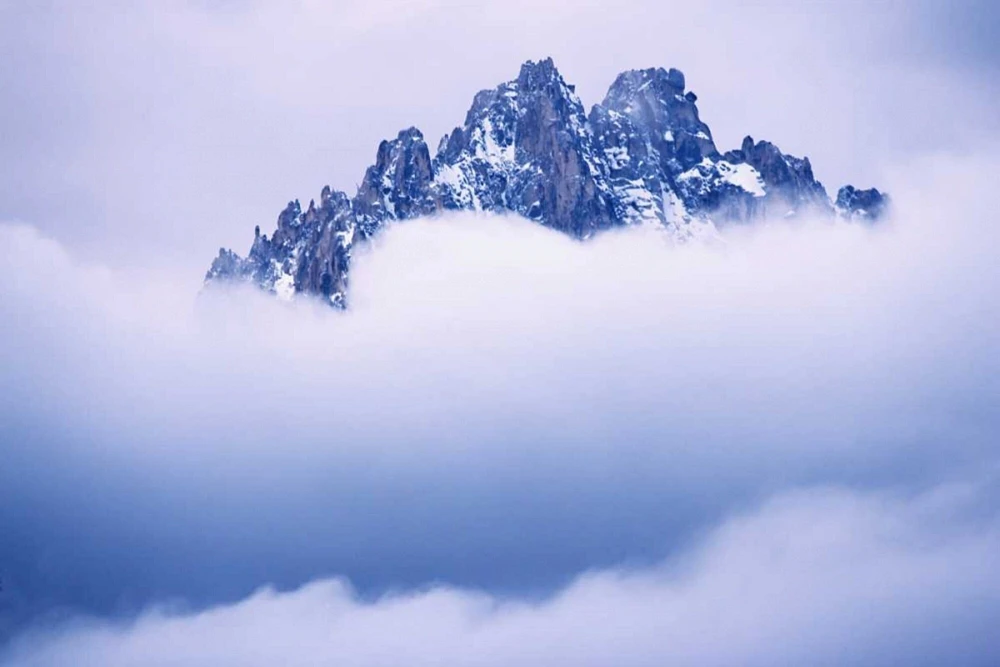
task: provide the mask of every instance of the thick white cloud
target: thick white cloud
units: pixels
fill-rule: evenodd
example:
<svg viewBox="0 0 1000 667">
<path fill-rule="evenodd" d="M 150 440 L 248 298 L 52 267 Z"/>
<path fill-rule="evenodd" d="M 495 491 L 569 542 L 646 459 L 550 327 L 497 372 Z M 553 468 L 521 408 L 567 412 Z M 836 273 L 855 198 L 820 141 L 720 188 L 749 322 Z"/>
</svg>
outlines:
<svg viewBox="0 0 1000 667">
<path fill-rule="evenodd" d="M 194 295 L 181 274 L 92 266 L 26 227 L 2 227 L 0 313 L 4 322 L 0 359 L 5 459 L 1 473 L 6 541 L 0 547 L 8 600 L 27 616 L 47 599 L 102 612 L 134 610 L 159 599 L 181 597 L 197 605 L 237 599 L 268 581 L 286 589 L 325 575 L 347 575 L 366 591 L 438 580 L 494 590 L 549 589 L 584 569 L 655 560 L 676 551 L 708 525 L 760 498 L 815 484 L 916 491 L 996 466 L 998 331 L 996 229 L 991 208 L 993 159 L 939 157 L 908 165 L 891 179 L 898 215 L 883 228 L 808 223 L 732 231 L 714 244 L 673 247 L 657 234 L 632 231 L 579 243 L 521 220 L 464 216 L 399 224 L 356 260 L 352 311 L 344 315 L 310 303 L 282 304 L 248 290 Z"/>
<path fill-rule="evenodd" d="M 82 421 L 107 432 L 107 452 L 125 458 L 155 458 L 140 436 L 173 441 L 167 458 L 181 452 L 203 458 L 235 446 L 247 460 L 272 449 L 266 436 L 281 439 L 283 451 L 338 458 L 345 448 L 451 456 L 457 442 L 470 457 L 495 450 L 491 430 L 504 423 L 509 456 L 535 455 L 536 438 L 576 448 L 575 439 L 612 446 L 676 448 L 686 456 L 708 458 L 702 443 L 709 436 L 728 449 L 726 462 L 748 450 L 751 463 L 764 451 L 845 463 L 872 447 L 909 447 L 962 431 L 968 420 L 960 412 L 993 382 L 997 305 L 992 296 L 999 274 L 990 249 L 997 235 L 986 197 L 993 162 L 939 158 L 920 163 L 896 176 L 898 218 L 884 228 L 812 223 L 732 231 L 714 244 L 671 247 L 659 234 L 636 231 L 607 235 L 583 244 L 520 220 L 461 216 L 399 224 L 358 257 L 353 275 L 353 311 L 347 316 L 304 304 L 294 308 L 248 292 L 194 294 L 181 276 L 86 266 L 26 227 L 3 228 L 5 273 L 16 278 L 3 284 L 6 383 L 16 376 L 24 390 L 12 393 L 9 411 L 31 416 L 62 404 L 55 418 L 74 431 Z M 799 442 L 813 437 L 829 445 L 803 453 Z M 329 432 L 353 434 L 327 452 Z"/>
<path fill-rule="evenodd" d="M 912 498 L 817 490 L 782 496 L 713 530 L 698 546 L 656 567 L 592 572 L 545 601 L 525 601 L 446 587 L 397 592 L 374 600 L 359 599 L 344 581 L 319 581 L 287 594 L 265 589 L 236 604 L 194 612 L 154 609 L 127 623 L 83 621 L 23 638 L 0 661 L 10 666 L 227 665 L 491 665 L 816 665 L 992 665 L 1000 658 L 1000 646 L 992 630 L 1000 621 L 1000 582 L 993 563 L 1000 546 L 1000 525 L 994 504 L 983 514 L 981 489 L 957 485 Z"/>
</svg>

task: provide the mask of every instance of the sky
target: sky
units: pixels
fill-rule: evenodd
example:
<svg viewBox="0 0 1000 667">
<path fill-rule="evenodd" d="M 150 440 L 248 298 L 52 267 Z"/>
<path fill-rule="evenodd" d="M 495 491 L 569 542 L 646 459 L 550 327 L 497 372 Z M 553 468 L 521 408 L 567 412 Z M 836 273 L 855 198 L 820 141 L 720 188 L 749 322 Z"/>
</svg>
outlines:
<svg viewBox="0 0 1000 667">
<path fill-rule="evenodd" d="M 61 238 L 92 258 L 165 270 L 184 262 L 194 276 L 222 245 L 245 253 L 255 224 L 268 229 L 288 200 L 316 198 L 325 184 L 352 194 L 381 141 L 412 125 L 422 129 L 431 146 L 462 121 L 475 93 L 516 77 L 521 62 L 551 56 L 587 106 L 599 102 L 618 73 L 627 69 L 661 66 L 681 68 L 721 149 L 737 148 L 746 134 L 772 141 L 788 153 L 808 156 L 830 192 L 847 183 L 871 188 L 894 160 L 938 150 L 972 150 L 996 134 L 999 54 L 994 40 L 1000 12 L 992 2 L 883 1 L 794 3 L 777 1 L 672 3 L 638 0 L 620 2 L 395 0 L 361 1 L 177 0 L 154 3 L 3 0 L 0 4 L 0 80 L 6 102 L 0 109 L 0 218 L 25 221 Z"/>
<path fill-rule="evenodd" d="M 0 454 L 0 665 L 400 664 L 982 664 L 1000 662 L 1000 579 L 991 563 L 1000 549 L 1000 313 L 995 192 L 1000 12 L 989 3 L 852 3 L 338 2 L 29 3 L 0 1 L 0 268 Z M 352 193 L 381 140 L 415 124 L 431 143 L 461 121 L 475 92 L 514 77 L 522 61 L 550 56 L 587 105 L 598 102 L 619 70 L 655 65 L 682 69 L 720 148 L 735 147 L 747 133 L 809 158 L 829 191 L 847 182 L 892 193 L 893 217 L 874 228 L 809 220 L 729 231 L 715 243 L 675 245 L 637 229 L 579 243 L 523 220 L 462 214 L 398 224 L 355 257 L 350 312 L 273 301 L 248 289 L 200 293 L 203 274 L 220 245 L 245 252 L 256 224 L 268 233 L 287 199 L 315 197 L 325 183 Z"/>
</svg>

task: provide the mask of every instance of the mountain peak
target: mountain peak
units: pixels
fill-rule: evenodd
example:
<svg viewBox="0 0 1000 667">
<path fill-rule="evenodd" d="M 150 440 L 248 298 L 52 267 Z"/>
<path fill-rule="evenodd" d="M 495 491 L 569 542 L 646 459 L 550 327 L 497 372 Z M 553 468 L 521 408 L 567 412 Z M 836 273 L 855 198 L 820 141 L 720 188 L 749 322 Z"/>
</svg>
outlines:
<svg viewBox="0 0 1000 667">
<path fill-rule="evenodd" d="M 623 72 L 616 77 L 602 103 L 586 114 L 573 86 L 566 83 L 551 58 L 523 63 L 516 79 L 476 94 L 463 124 L 441 139 L 433 159 L 422 133 L 415 126 L 401 130 L 394 139 L 382 141 L 354 196 L 325 187 L 304 213 L 297 199 L 284 208 L 271 239 L 257 230 L 247 258 L 222 249 L 206 276 L 206 282 L 240 280 L 250 282 L 285 299 L 300 293 L 321 296 L 337 307 L 346 307 L 351 250 L 394 222 L 451 210 L 511 212 L 583 240 L 606 228 L 650 224 L 679 240 L 715 233 L 717 227 L 807 211 L 852 220 L 873 221 L 885 212 L 887 198 L 877 190 L 840 189 L 835 206 L 813 174 L 809 160 L 784 154 L 773 143 L 745 138 L 740 148 L 720 155 L 707 124 L 700 119 L 694 93 L 686 89 L 685 75 L 678 69 L 650 68 Z"/>
<path fill-rule="evenodd" d="M 553 58 L 549 57 L 536 62 L 529 60 L 522 64 L 518 75 L 517 82 L 520 87 L 528 89 L 535 89 L 553 81 L 561 81 L 562 77 L 554 63 Z"/>
<path fill-rule="evenodd" d="M 684 74 L 680 70 L 673 68 L 668 69 L 660 68 L 652 68 L 628 70 L 619 74 L 609 89 L 604 105 L 607 105 L 609 100 L 618 97 L 627 97 L 635 95 L 637 91 L 645 90 L 651 86 L 656 90 L 680 95 L 684 92 L 686 83 Z"/>
</svg>

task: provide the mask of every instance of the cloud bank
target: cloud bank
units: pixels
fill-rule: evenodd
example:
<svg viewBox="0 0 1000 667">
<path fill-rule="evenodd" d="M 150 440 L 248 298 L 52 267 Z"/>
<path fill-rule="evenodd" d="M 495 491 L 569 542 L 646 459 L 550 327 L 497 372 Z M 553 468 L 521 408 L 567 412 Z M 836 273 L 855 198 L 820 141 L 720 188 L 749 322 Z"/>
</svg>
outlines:
<svg viewBox="0 0 1000 667">
<path fill-rule="evenodd" d="M 634 230 L 579 243 L 521 220 L 467 216 L 410 222 L 393 227 L 355 266 L 353 311 L 344 315 L 308 303 L 280 304 L 251 291 L 209 291 L 195 298 L 180 274 L 90 265 L 25 225 L 0 226 L 0 261 L 9 280 L 0 283 L 0 421 L 5 424 L 0 506 L 3 629 L 13 640 L 10 664 L 129 663 L 139 659 L 252 663 L 250 653 L 295 664 L 357 654 L 357 663 L 514 661 L 517 650 L 532 650 L 522 661 L 676 661 L 692 663 L 880 662 L 960 655 L 987 665 L 997 648 L 983 628 L 996 621 L 996 579 L 987 567 L 997 541 L 995 484 L 1000 322 L 990 158 L 937 156 L 886 176 L 898 210 L 892 223 L 876 228 L 807 222 L 731 230 L 714 244 L 671 247 L 661 236 Z M 975 501 L 934 500 L 954 488 L 972 488 Z M 177 614 L 147 609 L 177 600 L 193 612 Z M 336 583 L 305 583 L 344 576 L 360 593 Z M 287 592 L 249 595 L 265 583 Z"/>
<path fill-rule="evenodd" d="M 189 614 L 164 609 L 150 611 L 130 624 L 81 623 L 57 633 L 25 637 L 10 652 L 5 664 L 56 665 L 314 665 L 331 663 L 358 665 L 650 665 L 655 664 L 832 665 L 936 664 L 990 665 L 1000 658 L 1000 646 L 991 632 L 1000 620 L 1000 584 L 992 564 L 1000 545 L 1000 522 L 994 506 L 983 516 L 978 489 L 954 487 L 909 499 L 826 490 L 780 496 L 753 513 L 729 520 L 689 553 L 650 569 L 590 572 L 548 600 L 523 602 L 447 587 L 388 595 L 372 602 L 360 600 L 342 580 L 319 581 L 287 594 L 264 589 L 240 603 Z"/>
</svg>

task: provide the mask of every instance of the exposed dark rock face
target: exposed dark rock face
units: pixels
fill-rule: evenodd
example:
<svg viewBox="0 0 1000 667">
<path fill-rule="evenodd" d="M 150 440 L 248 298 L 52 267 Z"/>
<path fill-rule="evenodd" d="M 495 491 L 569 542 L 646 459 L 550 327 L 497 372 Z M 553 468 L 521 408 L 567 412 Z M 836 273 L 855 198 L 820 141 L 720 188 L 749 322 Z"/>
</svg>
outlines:
<svg viewBox="0 0 1000 667">
<path fill-rule="evenodd" d="M 437 183 L 445 208 L 514 212 L 579 238 L 587 238 L 596 231 L 617 225 L 614 194 L 582 105 L 569 85 L 561 77 L 551 60 L 524 64 L 517 79 L 477 95 L 463 127 L 457 128 L 443 140 L 435 164 Z"/>
<path fill-rule="evenodd" d="M 298 292 L 322 296 L 338 307 L 344 307 L 347 290 L 350 253 L 357 225 L 351 201 L 345 194 L 325 187 L 318 208 L 313 201 L 306 212 L 302 213 L 299 201 L 290 202 L 278 218 L 277 229 L 270 239 L 256 228 L 254 241 L 246 259 L 239 258 L 233 251 L 222 249 L 207 274 L 206 281 L 233 280 L 250 282 L 283 298 L 290 298 Z"/>
<path fill-rule="evenodd" d="M 735 163 L 746 163 L 756 170 L 766 185 L 766 194 L 764 198 L 764 214 L 769 215 L 785 215 L 806 212 L 830 214 L 832 210 L 825 188 L 814 178 L 809 158 L 798 158 L 784 154 L 772 143 L 765 141 L 756 142 L 748 135 L 743 141 L 740 149 L 726 154 L 726 158 Z"/>
<path fill-rule="evenodd" d="M 604 100 L 586 113 L 572 86 L 565 82 L 550 59 L 523 64 L 517 79 L 477 94 L 463 124 L 442 139 L 433 158 L 419 129 L 405 129 L 392 141 L 383 141 L 354 198 L 324 187 L 318 207 L 313 201 L 304 213 L 297 201 L 286 206 L 270 239 L 258 231 L 246 259 L 223 248 L 206 275 L 206 281 L 248 281 L 285 299 L 300 293 L 320 296 L 339 308 L 346 306 L 351 249 L 355 243 L 367 241 L 389 223 L 450 210 L 513 212 L 582 240 L 608 228 L 641 224 L 657 226 L 679 240 L 715 233 L 716 226 L 750 222 L 768 216 L 792 216 L 807 212 L 872 222 L 885 213 L 888 198 L 876 190 L 840 189 L 835 207 L 813 174 L 809 159 L 785 155 L 772 143 L 745 138 L 740 149 L 719 155 L 708 126 L 700 119 L 694 93 L 686 90 L 685 76 L 676 69 L 633 70 L 618 75 Z"/>
<path fill-rule="evenodd" d="M 362 238 L 370 237 L 385 220 L 402 220 L 432 213 L 440 208 L 435 195 L 432 191 L 433 171 L 429 150 L 420 131 L 414 127 L 400 132 L 395 140 L 381 142 L 376 157 L 376 164 L 368 168 L 353 202 L 353 208 Z"/>
<path fill-rule="evenodd" d="M 685 79 L 683 74 L 674 68 L 667 71 L 659 69 L 633 70 L 620 74 L 611 87 L 601 106 L 628 118 L 656 151 L 662 172 L 678 174 L 697 165 L 705 158 L 716 159 L 718 155 L 709 127 L 700 120 L 693 93 L 685 93 Z"/>
</svg>

